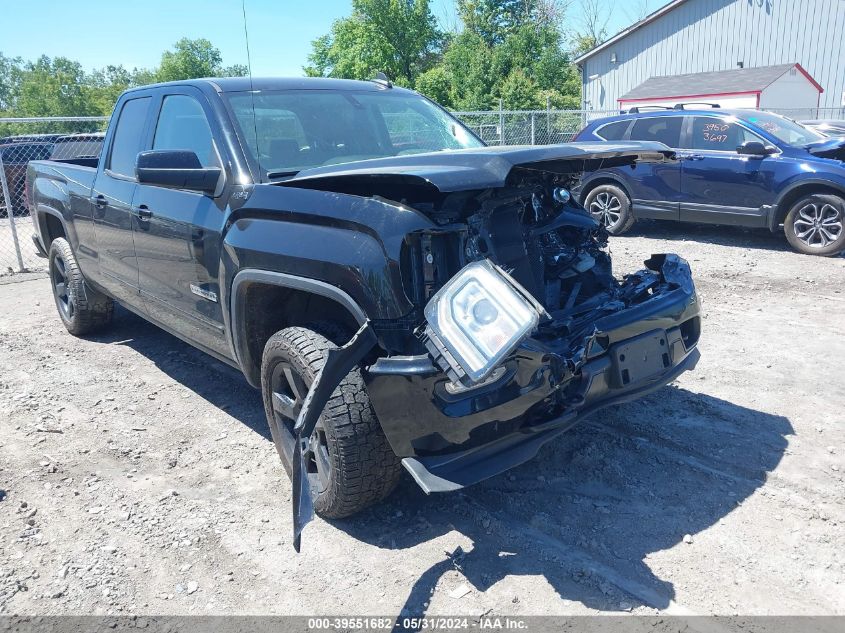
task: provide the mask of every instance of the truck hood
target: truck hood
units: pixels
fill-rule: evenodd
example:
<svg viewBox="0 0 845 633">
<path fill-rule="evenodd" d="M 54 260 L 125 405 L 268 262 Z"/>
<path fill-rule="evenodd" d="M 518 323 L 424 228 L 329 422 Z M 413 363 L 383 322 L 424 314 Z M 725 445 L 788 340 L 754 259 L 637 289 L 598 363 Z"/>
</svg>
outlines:
<svg viewBox="0 0 845 633">
<path fill-rule="evenodd" d="M 845 161 L 845 139 L 844 137 L 826 139 L 806 146 L 807 151 L 815 156 L 842 161 Z"/>
<path fill-rule="evenodd" d="M 546 146 L 520 146 L 488 147 L 397 156 L 314 168 L 301 171 L 293 178 L 276 184 L 282 186 L 315 189 L 328 191 L 365 193 L 361 190 L 388 184 L 418 188 L 434 189 L 442 193 L 504 187 L 511 173 L 517 170 L 541 170 L 554 173 L 575 175 L 602 167 L 632 165 L 637 162 L 662 162 L 674 159 L 674 152 L 662 143 L 640 142 L 615 143 L 597 142 L 585 142 Z"/>
</svg>

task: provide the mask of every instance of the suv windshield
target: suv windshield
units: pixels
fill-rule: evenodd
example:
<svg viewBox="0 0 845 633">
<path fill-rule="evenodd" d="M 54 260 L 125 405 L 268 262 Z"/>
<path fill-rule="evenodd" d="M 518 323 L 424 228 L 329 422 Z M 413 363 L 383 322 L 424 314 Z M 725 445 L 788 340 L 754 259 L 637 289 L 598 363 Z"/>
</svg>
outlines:
<svg viewBox="0 0 845 633">
<path fill-rule="evenodd" d="M 263 172 L 271 177 L 293 174 L 306 168 L 377 158 L 426 152 L 481 147 L 482 143 L 459 122 L 437 106 L 418 95 L 396 91 L 383 92 L 320 90 L 286 90 L 282 91 L 240 92 L 226 93 L 248 149 L 257 160 Z"/>
<path fill-rule="evenodd" d="M 825 139 L 823 135 L 801 125 L 791 119 L 768 113 L 755 111 L 738 114 L 739 118 L 763 130 L 786 144 L 802 146 Z"/>
</svg>

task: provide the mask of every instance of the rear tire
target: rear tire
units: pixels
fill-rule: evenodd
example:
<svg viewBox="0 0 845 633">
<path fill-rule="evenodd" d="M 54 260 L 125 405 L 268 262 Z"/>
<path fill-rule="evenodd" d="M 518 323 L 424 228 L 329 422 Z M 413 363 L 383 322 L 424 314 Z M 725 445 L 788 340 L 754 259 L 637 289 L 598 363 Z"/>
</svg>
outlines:
<svg viewBox="0 0 845 633">
<path fill-rule="evenodd" d="M 305 462 L 316 513 L 326 518 L 340 518 L 350 516 L 386 498 L 397 485 L 401 474 L 401 464 L 389 444 L 371 406 L 360 370 L 356 367 L 342 381 L 329 400 L 308 443 Z M 290 327 L 277 332 L 266 343 L 262 359 L 261 376 L 262 392 L 267 420 L 285 470 L 291 476 L 295 443 L 292 428 L 308 389 L 325 361 L 326 350 L 336 345 L 321 334 L 303 327 Z"/>
<path fill-rule="evenodd" d="M 610 184 L 601 184 L 590 191 L 585 198 L 584 206 L 594 219 L 600 222 L 611 235 L 621 235 L 630 229 L 635 221 L 631 208 L 631 201 L 627 194 L 621 187 Z"/>
<path fill-rule="evenodd" d="M 794 250 L 805 254 L 823 256 L 833 256 L 842 253 L 845 248 L 845 200 L 839 196 L 828 194 L 811 194 L 800 199 L 791 208 L 784 221 L 784 227 L 786 238 Z"/>
<path fill-rule="evenodd" d="M 94 289 L 85 282 L 70 244 L 63 238 L 57 238 L 52 242 L 49 252 L 49 272 L 54 297 L 60 317 L 68 332 L 76 336 L 82 336 L 100 330 L 112 322 L 114 303 L 111 298 Z"/>
</svg>

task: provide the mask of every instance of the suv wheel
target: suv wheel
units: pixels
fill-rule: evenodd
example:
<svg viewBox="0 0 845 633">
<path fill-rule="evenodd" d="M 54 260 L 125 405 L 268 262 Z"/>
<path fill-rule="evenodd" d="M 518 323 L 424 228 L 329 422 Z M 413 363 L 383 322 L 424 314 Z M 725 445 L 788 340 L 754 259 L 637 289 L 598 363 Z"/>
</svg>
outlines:
<svg viewBox="0 0 845 633">
<path fill-rule="evenodd" d="M 371 406 L 360 370 L 356 368 L 346 376 L 327 403 L 312 436 L 305 441 L 306 474 L 311 488 L 315 511 L 325 518 L 339 518 L 352 515 L 388 496 L 398 483 L 401 473 L 401 465 L 390 446 Z M 262 360 L 261 378 L 264 406 L 271 432 L 287 474 L 291 477 L 295 439 L 292 430 L 310 386 L 325 361 L 325 352 L 335 345 L 321 334 L 303 327 L 289 327 L 278 332 L 266 342 Z"/>
<path fill-rule="evenodd" d="M 604 184 L 598 186 L 590 191 L 585 200 L 584 206 L 593 217 L 603 225 L 610 234 L 619 235 L 630 229 L 635 220 L 631 210 L 631 203 L 626 193 L 617 185 Z"/>
<path fill-rule="evenodd" d="M 86 335 L 107 326 L 112 320 L 114 303 L 111 298 L 92 288 L 85 282 L 70 244 L 63 238 L 57 238 L 52 242 L 49 253 L 49 272 L 54 297 L 60 318 L 68 331 L 75 336 Z"/>
<path fill-rule="evenodd" d="M 812 194 L 802 198 L 795 203 L 784 220 L 784 228 L 787 239 L 792 247 L 800 253 L 824 256 L 836 255 L 845 250 L 845 231 L 842 226 L 845 222 L 845 200 L 839 196 L 827 194 Z"/>
</svg>

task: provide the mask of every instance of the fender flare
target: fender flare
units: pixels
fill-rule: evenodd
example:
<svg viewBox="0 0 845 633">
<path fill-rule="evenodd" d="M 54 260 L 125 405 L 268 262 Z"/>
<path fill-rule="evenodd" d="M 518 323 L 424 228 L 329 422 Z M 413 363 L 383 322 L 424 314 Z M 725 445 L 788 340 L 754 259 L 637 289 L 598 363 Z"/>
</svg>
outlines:
<svg viewBox="0 0 845 633">
<path fill-rule="evenodd" d="M 246 268 L 237 272 L 232 281 L 231 290 L 227 299 L 229 320 L 230 346 L 234 357 L 249 383 L 256 388 L 260 385 L 260 377 L 252 376 L 248 368 L 253 366 L 248 344 L 242 326 L 245 320 L 245 303 L 244 298 L 246 290 L 251 283 L 260 283 L 309 292 L 333 300 L 347 310 L 361 326 L 368 321 L 366 314 L 350 295 L 343 290 L 322 281 L 290 274 L 251 268 Z"/>
<path fill-rule="evenodd" d="M 792 183 L 778 195 L 768 219 L 768 227 L 772 232 L 776 232 L 790 210 L 783 207 L 785 201 L 799 188 L 807 188 L 813 186 L 836 190 L 845 198 L 845 183 L 822 178 L 805 178 Z"/>
<path fill-rule="evenodd" d="M 67 222 L 62 212 L 52 206 L 41 203 L 36 203 L 35 213 L 37 222 L 37 232 L 45 251 L 49 251 L 50 243 L 44 243 L 46 238 L 45 234 L 46 224 L 43 220 L 43 216 L 48 215 L 57 219 L 61 224 L 65 234 L 73 246 L 75 242 L 75 230 L 71 230 L 72 223 Z"/>
</svg>

